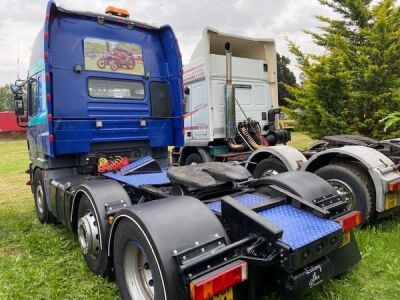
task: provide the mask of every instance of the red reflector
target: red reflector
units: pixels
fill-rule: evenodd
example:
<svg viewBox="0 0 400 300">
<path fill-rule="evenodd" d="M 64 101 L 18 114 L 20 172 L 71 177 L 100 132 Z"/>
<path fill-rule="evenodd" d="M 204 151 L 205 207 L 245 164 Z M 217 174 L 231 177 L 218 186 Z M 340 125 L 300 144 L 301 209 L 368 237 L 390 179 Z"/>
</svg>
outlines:
<svg viewBox="0 0 400 300">
<path fill-rule="evenodd" d="M 54 137 L 51 133 L 48 137 L 50 143 L 54 143 Z"/>
<path fill-rule="evenodd" d="M 48 52 L 44 52 L 44 60 L 48 60 Z"/>
<path fill-rule="evenodd" d="M 44 32 L 44 39 L 48 39 L 48 32 Z"/>
<path fill-rule="evenodd" d="M 51 95 L 48 93 L 46 96 L 47 101 L 50 102 L 51 102 Z"/>
<path fill-rule="evenodd" d="M 391 192 L 400 192 L 400 181 L 394 181 L 396 182 L 392 182 L 388 184 L 388 191 Z"/>
<path fill-rule="evenodd" d="M 190 292 L 191 300 L 207 300 L 226 289 L 238 284 L 248 279 L 248 269 L 247 262 L 240 260 L 232 263 L 194 280 L 190 284 Z"/>
<path fill-rule="evenodd" d="M 348 231 L 357 226 L 361 223 L 362 219 L 362 213 L 359 211 L 353 211 L 339 218 L 338 217 L 338 221 L 342 227 L 344 232 Z"/>
<path fill-rule="evenodd" d="M 50 75 L 51 74 L 47 73 L 45 75 L 45 80 L 48 81 L 50 80 Z"/>
<path fill-rule="evenodd" d="M 54 121 L 53 120 L 52 114 L 48 114 L 48 121 L 50 122 Z"/>
</svg>

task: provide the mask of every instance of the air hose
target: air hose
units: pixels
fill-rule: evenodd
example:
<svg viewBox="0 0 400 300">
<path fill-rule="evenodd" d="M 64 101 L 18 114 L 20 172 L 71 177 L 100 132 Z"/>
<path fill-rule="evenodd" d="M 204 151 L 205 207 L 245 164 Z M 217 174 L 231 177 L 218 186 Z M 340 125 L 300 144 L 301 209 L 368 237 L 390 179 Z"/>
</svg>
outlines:
<svg viewBox="0 0 400 300">
<path fill-rule="evenodd" d="M 109 172 L 114 171 L 120 170 L 123 167 L 129 164 L 129 161 L 127 157 L 116 156 L 113 160 L 109 160 L 105 158 L 100 158 L 98 164 L 98 172 L 101 173 Z"/>
</svg>

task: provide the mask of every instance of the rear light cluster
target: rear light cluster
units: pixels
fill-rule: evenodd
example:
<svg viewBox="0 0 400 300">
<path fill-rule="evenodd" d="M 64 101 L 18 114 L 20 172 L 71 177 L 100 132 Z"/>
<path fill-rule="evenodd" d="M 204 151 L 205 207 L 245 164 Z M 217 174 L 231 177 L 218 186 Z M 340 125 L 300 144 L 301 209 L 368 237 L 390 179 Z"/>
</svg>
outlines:
<svg viewBox="0 0 400 300">
<path fill-rule="evenodd" d="M 354 211 L 345 215 L 338 219 L 338 221 L 342 227 L 343 231 L 346 232 L 357 226 L 361 224 L 362 220 L 362 213 L 359 211 Z"/>
<path fill-rule="evenodd" d="M 219 293 L 227 289 L 244 281 L 248 279 L 248 267 L 246 261 L 239 260 L 228 265 L 194 280 L 190 284 L 190 292 L 191 300 L 207 300 Z"/>
<path fill-rule="evenodd" d="M 390 182 L 388 185 L 388 191 L 391 192 L 400 192 L 400 180 L 398 181 Z"/>
</svg>

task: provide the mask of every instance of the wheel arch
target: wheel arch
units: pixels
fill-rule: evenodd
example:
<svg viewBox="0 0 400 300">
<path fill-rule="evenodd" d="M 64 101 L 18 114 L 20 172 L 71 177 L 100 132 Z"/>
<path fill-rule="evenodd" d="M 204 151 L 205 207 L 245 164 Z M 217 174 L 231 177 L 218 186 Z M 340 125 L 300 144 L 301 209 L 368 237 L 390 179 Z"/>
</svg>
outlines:
<svg viewBox="0 0 400 300">
<path fill-rule="evenodd" d="M 201 244 L 208 242 L 214 236 L 225 237 L 226 243 L 230 243 L 229 238 L 225 231 L 224 227 L 212 211 L 199 200 L 188 196 L 176 196 L 152 201 L 128 207 L 119 211 L 116 215 L 109 231 L 108 242 L 108 259 L 110 264 L 114 267 L 114 246 L 116 233 L 123 220 L 128 220 L 136 225 L 143 232 L 152 248 L 160 264 L 163 268 L 164 272 L 160 272 L 168 275 L 165 283 L 168 291 L 171 291 L 171 285 L 177 284 L 172 278 L 179 278 L 178 269 L 172 252 L 185 250 L 191 245 L 195 246 L 197 242 Z M 181 299 L 183 295 L 173 295 L 172 299 Z M 179 224 L 185 224 L 185 226 L 179 226 Z M 178 225 L 176 220 L 179 220 Z"/>
<path fill-rule="evenodd" d="M 201 147 L 187 146 L 183 148 L 180 157 L 180 163 L 181 165 L 185 163 L 185 161 L 189 155 L 195 153 L 199 154 L 202 158 L 204 162 L 210 162 L 213 160 L 212 159 L 206 148 Z"/>
<path fill-rule="evenodd" d="M 345 146 L 338 148 L 332 148 L 313 155 L 303 166 L 301 170 L 310 172 L 314 172 L 319 169 L 329 164 L 334 161 L 349 162 L 355 162 L 359 164 L 372 181 L 375 189 L 376 197 L 375 201 L 376 206 L 376 210 L 380 212 L 384 210 L 384 201 L 385 203 L 384 195 L 386 191 L 386 182 L 384 179 L 384 175 L 378 169 L 390 166 L 394 166 L 394 162 L 386 156 L 376 150 L 369 147 L 361 146 Z"/>
<path fill-rule="evenodd" d="M 77 187 L 72 200 L 70 216 L 71 228 L 75 233 L 78 220 L 77 218 L 78 212 L 79 204 L 81 200 L 82 196 L 86 195 L 90 200 L 92 205 L 96 210 L 96 218 L 98 222 L 103 221 L 104 223 L 105 219 L 101 216 L 105 216 L 106 213 L 105 208 L 105 204 L 111 202 L 119 200 L 124 200 L 127 204 L 131 204 L 129 196 L 123 188 L 117 181 L 109 179 L 104 180 L 88 181 L 83 183 Z"/>
<path fill-rule="evenodd" d="M 250 155 L 248 159 L 245 167 L 253 174 L 256 164 L 262 160 L 267 158 L 274 157 L 281 161 L 286 167 L 290 171 L 299 170 L 300 166 L 306 162 L 304 155 L 294 148 L 289 146 L 280 145 L 278 146 L 273 146 L 261 148 L 255 151 Z"/>
</svg>

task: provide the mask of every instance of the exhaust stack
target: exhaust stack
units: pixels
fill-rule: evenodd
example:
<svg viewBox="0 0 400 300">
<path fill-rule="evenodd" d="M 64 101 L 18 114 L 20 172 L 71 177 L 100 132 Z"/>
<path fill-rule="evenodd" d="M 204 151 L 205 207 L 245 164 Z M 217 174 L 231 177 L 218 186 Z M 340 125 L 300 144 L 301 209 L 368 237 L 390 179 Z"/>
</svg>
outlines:
<svg viewBox="0 0 400 300">
<path fill-rule="evenodd" d="M 234 139 L 236 136 L 236 129 L 235 106 L 235 92 L 234 88 L 232 84 L 232 55 L 231 46 L 229 42 L 225 43 L 226 65 L 226 74 L 225 97 L 225 116 L 226 138 L 229 139 Z"/>
</svg>

